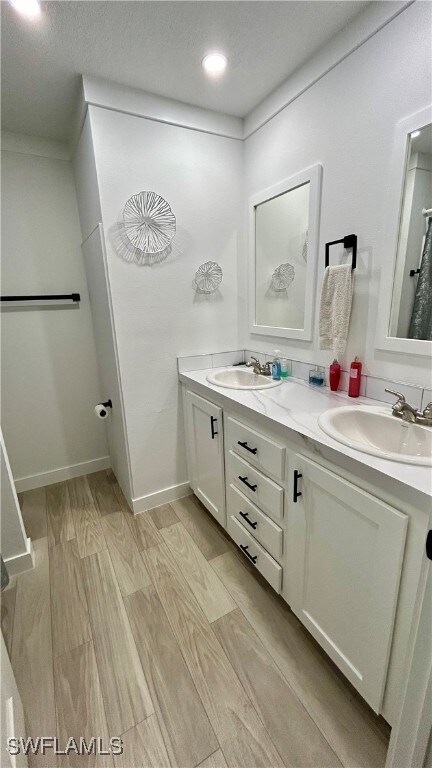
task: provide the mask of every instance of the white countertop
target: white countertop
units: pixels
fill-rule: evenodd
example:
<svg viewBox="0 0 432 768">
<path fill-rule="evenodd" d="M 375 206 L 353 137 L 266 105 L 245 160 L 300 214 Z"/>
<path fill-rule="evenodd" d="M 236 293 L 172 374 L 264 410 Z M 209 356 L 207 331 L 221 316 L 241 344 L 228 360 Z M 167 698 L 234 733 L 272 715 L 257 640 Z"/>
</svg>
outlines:
<svg viewBox="0 0 432 768">
<path fill-rule="evenodd" d="M 320 388 L 311 386 L 305 381 L 290 377 L 278 387 L 262 390 L 239 390 L 219 387 L 209 383 L 206 378 L 209 373 L 214 373 L 215 369 L 198 370 L 178 374 L 180 379 L 185 384 L 194 382 L 215 393 L 228 403 L 237 403 L 312 440 L 316 443 L 325 446 L 427 495 L 432 496 L 432 472 L 430 467 L 418 466 L 406 463 L 392 461 L 361 452 L 340 443 L 327 435 L 318 424 L 318 416 L 328 409 L 349 405 L 369 405 L 387 407 L 385 403 L 362 397 L 354 399 L 348 397 L 347 392 L 333 392 L 327 387 Z"/>
</svg>

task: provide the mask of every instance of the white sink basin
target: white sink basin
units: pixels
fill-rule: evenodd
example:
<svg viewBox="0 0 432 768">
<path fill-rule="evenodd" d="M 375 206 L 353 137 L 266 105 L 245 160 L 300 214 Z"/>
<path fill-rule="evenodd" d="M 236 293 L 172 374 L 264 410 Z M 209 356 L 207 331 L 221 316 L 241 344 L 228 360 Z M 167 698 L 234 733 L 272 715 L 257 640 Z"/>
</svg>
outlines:
<svg viewBox="0 0 432 768">
<path fill-rule="evenodd" d="M 255 374 L 252 370 L 244 368 L 234 367 L 217 371 L 207 375 L 207 381 L 212 384 L 222 387 L 243 390 L 251 390 L 266 389 L 278 386 L 283 382 L 275 381 L 270 377 L 259 374 Z"/>
<path fill-rule="evenodd" d="M 318 423 L 326 434 L 343 444 L 363 452 L 391 460 L 425 466 L 432 466 L 432 428 L 405 422 L 393 416 L 389 408 L 366 406 L 347 406 L 328 410 L 319 416 Z"/>
</svg>

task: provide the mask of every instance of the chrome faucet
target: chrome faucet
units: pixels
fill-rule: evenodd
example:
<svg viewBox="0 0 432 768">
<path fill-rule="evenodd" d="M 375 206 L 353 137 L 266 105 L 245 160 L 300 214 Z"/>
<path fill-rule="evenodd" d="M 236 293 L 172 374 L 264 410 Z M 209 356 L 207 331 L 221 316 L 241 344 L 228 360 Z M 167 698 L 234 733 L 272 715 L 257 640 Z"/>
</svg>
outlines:
<svg viewBox="0 0 432 768">
<path fill-rule="evenodd" d="M 254 374 L 258 375 L 259 374 L 266 376 L 271 376 L 271 363 L 267 362 L 263 366 L 256 357 L 251 356 L 251 360 L 246 363 L 246 367 L 249 367 L 253 369 Z"/>
<path fill-rule="evenodd" d="M 384 390 L 398 398 L 392 409 L 392 414 L 396 417 L 408 422 L 422 425 L 432 427 L 432 401 L 421 411 L 416 409 L 406 402 L 404 395 L 395 391 L 388 389 Z"/>
</svg>

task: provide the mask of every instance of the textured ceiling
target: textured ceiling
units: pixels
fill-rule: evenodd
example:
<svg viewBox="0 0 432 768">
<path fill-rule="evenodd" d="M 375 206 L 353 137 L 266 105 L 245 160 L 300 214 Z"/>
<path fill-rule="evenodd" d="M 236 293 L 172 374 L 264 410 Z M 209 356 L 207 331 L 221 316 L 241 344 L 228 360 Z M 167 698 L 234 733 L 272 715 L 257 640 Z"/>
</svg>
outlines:
<svg viewBox="0 0 432 768">
<path fill-rule="evenodd" d="M 6 2 L 2 1 L 2 126 L 5 130 L 67 140 L 79 92 L 80 74 L 91 75 L 236 116 L 244 116 L 316 51 L 326 43 L 369 3 L 357 1 L 245 2 L 172 2 L 62 1 L 42 2 L 43 13 L 35 22 L 22 17 Z M 199 62 L 210 49 L 222 49 L 229 58 L 229 68 L 223 78 L 211 80 L 204 73 Z"/>
</svg>

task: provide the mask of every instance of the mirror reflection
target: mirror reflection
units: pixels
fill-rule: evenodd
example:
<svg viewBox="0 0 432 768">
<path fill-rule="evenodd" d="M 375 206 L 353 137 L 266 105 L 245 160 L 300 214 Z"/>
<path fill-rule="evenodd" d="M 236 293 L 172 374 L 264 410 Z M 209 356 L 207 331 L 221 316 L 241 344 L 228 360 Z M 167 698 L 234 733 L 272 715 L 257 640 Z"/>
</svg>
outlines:
<svg viewBox="0 0 432 768">
<path fill-rule="evenodd" d="M 432 125 L 428 125 L 412 132 L 408 138 L 408 147 L 404 181 L 403 198 L 399 227 L 398 244 L 394 280 L 389 335 L 394 337 L 425 340 L 432 340 Z"/>
<path fill-rule="evenodd" d="M 307 267 L 307 254 L 310 182 L 308 182 L 255 206 L 255 317 L 257 325 L 296 329 L 303 329 L 305 321 L 305 298 Z"/>
</svg>

